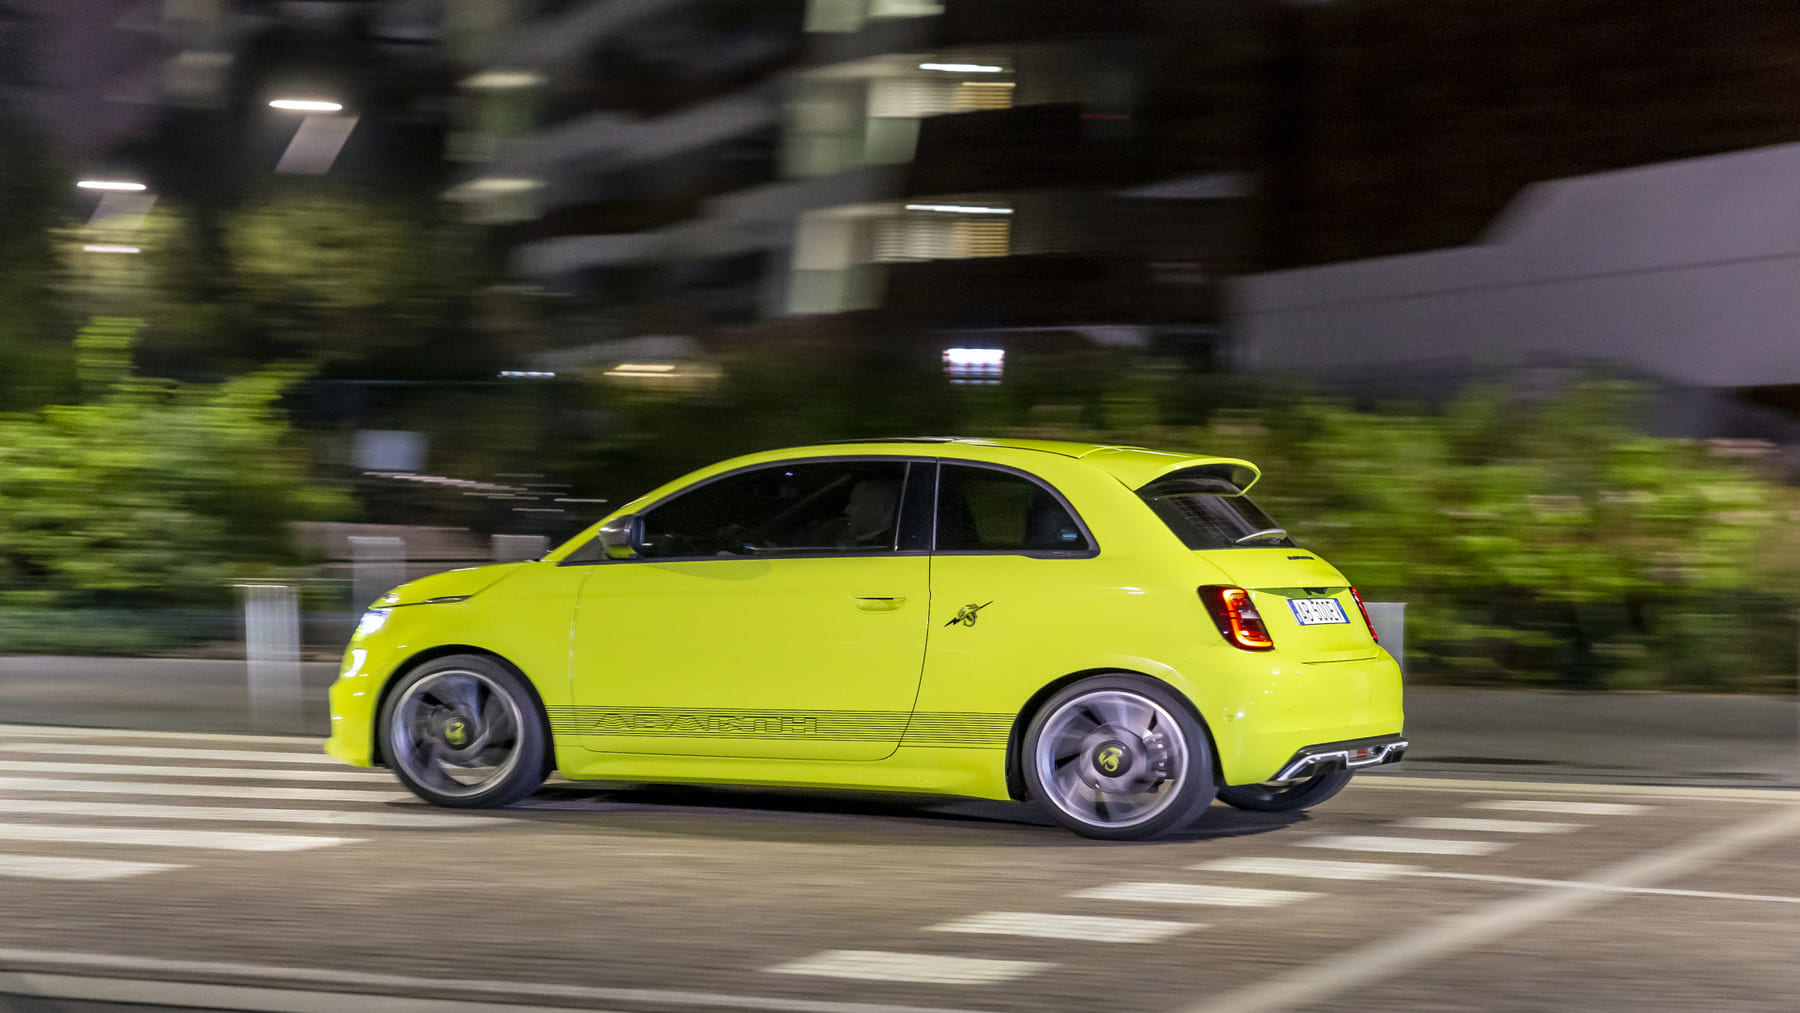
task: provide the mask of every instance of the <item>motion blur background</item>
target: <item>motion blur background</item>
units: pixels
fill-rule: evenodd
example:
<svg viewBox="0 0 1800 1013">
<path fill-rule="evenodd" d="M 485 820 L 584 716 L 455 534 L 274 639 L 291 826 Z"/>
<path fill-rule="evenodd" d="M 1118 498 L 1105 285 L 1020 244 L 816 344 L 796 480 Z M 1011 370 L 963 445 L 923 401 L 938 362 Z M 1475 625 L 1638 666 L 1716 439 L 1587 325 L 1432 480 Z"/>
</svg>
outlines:
<svg viewBox="0 0 1800 1013">
<path fill-rule="evenodd" d="M 1407 603 L 1406 674 L 1416 684 L 1792 694 L 1800 616 L 1800 284 L 1800 11 L 1772 0 L 866 0 L 0 0 L 0 655 L 243 657 L 246 584 L 296 588 L 305 657 L 330 659 L 383 579 L 541 552 L 652 485 L 736 452 L 845 437 L 948 433 L 1090 439 L 1244 456 L 1264 466 L 1260 504 L 1378 600 Z"/>
</svg>

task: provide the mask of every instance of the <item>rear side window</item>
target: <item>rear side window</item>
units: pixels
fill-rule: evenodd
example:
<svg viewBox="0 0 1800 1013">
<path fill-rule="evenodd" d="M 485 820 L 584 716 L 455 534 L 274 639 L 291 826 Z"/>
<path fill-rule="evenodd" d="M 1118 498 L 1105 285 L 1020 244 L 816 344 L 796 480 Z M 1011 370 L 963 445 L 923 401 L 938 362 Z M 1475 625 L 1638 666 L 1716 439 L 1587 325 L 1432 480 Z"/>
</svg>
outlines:
<svg viewBox="0 0 1800 1013">
<path fill-rule="evenodd" d="M 1139 496 L 1189 548 L 1194 550 L 1245 547 L 1294 546 L 1285 531 L 1249 499 L 1237 485 L 1217 476 L 1186 476 L 1179 473 L 1156 480 L 1136 491 Z"/>
<path fill-rule="evenodd" d="M 1049 489 L 1026 477 L 1012 472 L 944 463 L 940 469 L 936 550 L 940 552 L 975 551 L 1010 552 L 1086 552 L 1093 547 L 1073 515 Z"/>
</svg>

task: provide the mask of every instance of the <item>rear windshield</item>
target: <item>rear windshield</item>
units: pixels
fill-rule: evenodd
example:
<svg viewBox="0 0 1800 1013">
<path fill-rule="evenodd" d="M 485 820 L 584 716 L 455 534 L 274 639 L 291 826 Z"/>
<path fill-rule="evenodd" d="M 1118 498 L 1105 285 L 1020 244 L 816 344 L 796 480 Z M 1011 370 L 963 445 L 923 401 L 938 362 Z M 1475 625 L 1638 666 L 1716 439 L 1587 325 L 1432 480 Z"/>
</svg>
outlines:
<svg viewBox="0 0 1800 1013">
<path fill-rule="evenodd" d="M 1188 548 L 1196 550 L 1245 547 L 1294 546 L 1286 533 L 1233 483 L 1215 476 L 1185 476 L 1178 473 L 1155 481 L 1138 490 L 1138 495 L 1160 517 Z"/>
</svg>

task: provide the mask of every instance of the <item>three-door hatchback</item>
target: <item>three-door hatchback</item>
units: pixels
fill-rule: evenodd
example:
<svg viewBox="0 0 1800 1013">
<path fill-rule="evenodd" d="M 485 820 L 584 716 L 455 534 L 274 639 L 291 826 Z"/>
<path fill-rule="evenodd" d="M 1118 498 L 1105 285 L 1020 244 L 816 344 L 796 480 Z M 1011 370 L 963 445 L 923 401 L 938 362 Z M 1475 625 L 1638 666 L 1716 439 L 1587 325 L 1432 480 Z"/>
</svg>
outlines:
<svg viewBox="0 0 1800 1013">
<path fill-rule="evenodd" d="M 755 454 L 707 467 L 639 498 L 537 561 L 450 571 L 394 588 L 365 613 L 331 692 L 330 755 L 355 766 L 386 764 L 418 796 L 446 807 L 502 806 L 532 793 L 553 769 L 570 779 L 886 789 L 1039 802 L 1062 825 L 1091 838 L 1142 839 L 1185 826 L 1218 797 L 1238 807 L 1279 811 L 1314 805 L 1341 790 L 1354 768 L 1394 761 L 1403 753 L 1401 672 L 1378 642 L 1355 590 L 1334 567 L 1298 546 L 1244 495 L 1260 472 L 1243 460 L 1115 446 L 1024 440 L 922 439 L 825 445 Z"/>
</svg>

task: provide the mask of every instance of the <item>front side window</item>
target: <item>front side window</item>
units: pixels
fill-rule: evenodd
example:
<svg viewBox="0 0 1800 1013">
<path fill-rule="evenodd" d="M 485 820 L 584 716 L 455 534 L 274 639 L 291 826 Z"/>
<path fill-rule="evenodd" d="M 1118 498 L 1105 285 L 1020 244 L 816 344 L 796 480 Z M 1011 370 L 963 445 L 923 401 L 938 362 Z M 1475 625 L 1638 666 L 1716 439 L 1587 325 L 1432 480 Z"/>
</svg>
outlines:
<svg viewBox="0 0 1800 1013">
<path fill-rule="evenodd" d="M 648 558 L 865 553 L 895 552 L 901 500 L 908 468 L 904 461 L 834 461 L 775 465 L 724 477 L 678 496 L 644 513 L 639 555 Z"/>
<path fill-rule="evenodd" d="M 1189 549 L 1197 550 L 1242 547 L 1294 546 L 1285 531 L 1251 501 L 1235 483 L 1214 475 L 1187 475 L 1177 473 L 1157 480 L 1138 490 L 1138 495 L 1168 526 Z"/>
<path fill-rule="evenodd" d="M 1025 476 L 1012 472 L 946 463 L 942 464 L 939 484 L 936 551 L 944 552 L 1087 552 L 1093 547 L 1077 520 L 1050 490 Z"/>
</svg>

